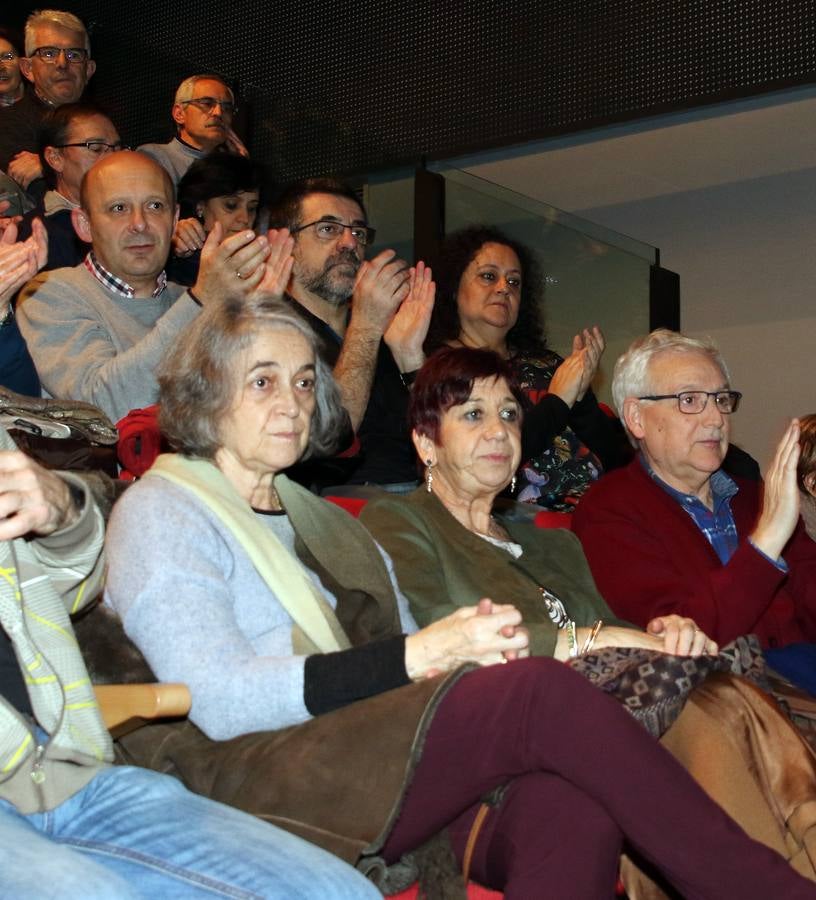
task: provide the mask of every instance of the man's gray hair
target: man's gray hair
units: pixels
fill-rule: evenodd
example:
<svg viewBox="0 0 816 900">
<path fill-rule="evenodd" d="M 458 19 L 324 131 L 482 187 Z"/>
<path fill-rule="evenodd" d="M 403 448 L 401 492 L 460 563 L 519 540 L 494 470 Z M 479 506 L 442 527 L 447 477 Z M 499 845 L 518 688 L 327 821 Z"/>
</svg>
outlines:
<svg viewBox="0 0 816 900">
<path fill-rule="evenodd" d="M 46 9 L 33 11 L 26 20 L 24 40 L 26 57 L 30 57 L 38 46 L 35 35 L 35 31 L 38 26 L 47 25 L 56 26 L 68 30 L 80 32 L 84 35 L 84 46 L 90 58 L 91 52 L 90 41 L 84 23 L 75 15 L 69 12 L 59 10 Z"/>
<path fill-rule="evenodd" d="M 317 337 L 307 322 L 284 300 L 248 302 L 240 297 L 229 296 L 206 307 L 181 334 L 159 368 L 159 422 L 161 430 L 175 449 L 187 455 L 212 459 L 222 444 L 221 423 L 233 405 L 241 383 L 241 374 L 237 368 L 239 357 L 263 329 L 287 329 L 297 331 L 307 340 L 315 355 L 315 409 L 312 417 L 309 443 L 304 457 L 330 455 L 349 426 L 348 416 L 341 403 L 339 391 L 329 367 L 320 356 Z"/>
<path fill-rule="evenodd" d="M 234 93 L 222 76 L 215 74 L 199 74 L 188 77 L 180 83 L 175 93 L 174 104 L 178 104 L 192 99 L 193 97 L 195 84 L 199 81 L 204 80 L 210 80 L 219 82 L 229 91 L 233 104 L 235 101 Z"/>
<path fill-rule="evenodd" d="M 709 338 L 696 339 L 668 329 L 657 329 L 648 335 L 636 339 L 617 361 L 614 368 L 611 391 L 617 413 L 623 422 L 624 403 L 627 398 L 647 395 L 655 393 L 649 374 L 649 366 L 654 357 L 664 352 L 695 353 L 707 356 L 716 364 L 723 374 L 726 384 L 730 386 L 730 375 L 726 364 L 716 344 Z M 630 442 L 636 443 L 630 435 Z"/>
</svg>

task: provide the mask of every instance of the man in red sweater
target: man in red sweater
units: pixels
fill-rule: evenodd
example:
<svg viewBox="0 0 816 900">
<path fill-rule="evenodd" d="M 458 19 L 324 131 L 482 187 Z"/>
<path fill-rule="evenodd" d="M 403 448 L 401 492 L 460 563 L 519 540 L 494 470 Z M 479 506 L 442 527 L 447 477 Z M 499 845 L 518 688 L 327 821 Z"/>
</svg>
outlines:
<svg viewBox="0 0 816 900">
<path fill-rule="evenodd" d="M 796 480 L 798 424 L 794 419 L 782 439 L 766 475 L 764 497 L 761 484 L 731 478 L 721 468 L 729 440 L 731 414 L 737 410 L 741 394 L 732 390 L 726 366 L 715 345 L 662 329 L 636 341 L 616 363 L 612 390 L 616 407 L 639 454 L 629 466 L 606 475 L 585 496 L 573 516 L 573 526 L 582 543 L 600 590 L 616 614 L 642 626 L 655 616 L 677 613 L 694 619 L 700 628 L 721 644 L 747 633 L 756 633 L 767 648 L 816 639 L 816 544 L 807 534 L 799 518 L 799 495 Z"/>
</svg>

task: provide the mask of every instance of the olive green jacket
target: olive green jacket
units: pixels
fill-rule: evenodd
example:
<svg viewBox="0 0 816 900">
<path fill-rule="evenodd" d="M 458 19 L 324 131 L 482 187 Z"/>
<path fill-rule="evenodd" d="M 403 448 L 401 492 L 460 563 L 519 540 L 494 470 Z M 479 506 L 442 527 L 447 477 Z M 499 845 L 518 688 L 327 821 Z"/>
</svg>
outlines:
<svg viewBox="0 0 816 900">
<path fill-rule="evenodd" d="M 392 558 L 400 589 L 408 599 L 416 621 L 421 628 L 463 606 L 475 605 L 482 597 L 517 606 L 530 633 L 532 654 L 553 657 L 558 630 L 549 617 L 538 586 L 545 587 L 562 599 L 568 615 L 579 627 L 590 625 L 599 618 L 608 624 L 628 626 L 614 615 L 597 589 L 578 539 L 566 529 L 538 529 L 531 523 L 500 520 L 512 539 L 523 547 L 522 556 L 516 561 L 509 553 L 466 529 L 452 516 L 434 494 L 421 487 L 407 496 L 389 495 L 367 503 L 360 520 Z"/>
</svg>

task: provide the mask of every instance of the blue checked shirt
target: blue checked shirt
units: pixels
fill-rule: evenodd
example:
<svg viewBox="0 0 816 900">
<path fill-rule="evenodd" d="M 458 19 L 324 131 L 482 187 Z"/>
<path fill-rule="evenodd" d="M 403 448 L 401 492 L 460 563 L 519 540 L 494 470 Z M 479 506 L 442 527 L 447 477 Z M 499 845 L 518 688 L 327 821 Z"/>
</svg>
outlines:
<svg viewBox="0 0 816 900">
<path fill-rule="evenodd" d="M 84 266 L 93 276 L 108 289 L 126 298 L 134 298 L 134 290 L 129 284 L 112 273 L 99 263 L 93 252 L 91 250 L 84 259 Z M 157 278 L 156 287 L 150 296 L 154 298 L 159 297 L 165 289 L 167 284 L 167 277 L 165 271 L 162 271 Z"/>
<path fill-rule="evenodd" d="M 697 496 L 676 490 L 658 477 L 641 453 L 640 461 L 655 483 L 680 504 L 709 542 L 723 565 L 727 564 L 738 547 L 739 538 L 730 504 L 730 499 L 738 493 L 739 487 L 722 469 L 712 474 L 710 482 L 713 502 L 713 511 L 709 509 Z M 788 568 L 784 560 L 770 558 L 751 542 L 755 549 L 779 569 L 786 572 Z"/>
</svg>

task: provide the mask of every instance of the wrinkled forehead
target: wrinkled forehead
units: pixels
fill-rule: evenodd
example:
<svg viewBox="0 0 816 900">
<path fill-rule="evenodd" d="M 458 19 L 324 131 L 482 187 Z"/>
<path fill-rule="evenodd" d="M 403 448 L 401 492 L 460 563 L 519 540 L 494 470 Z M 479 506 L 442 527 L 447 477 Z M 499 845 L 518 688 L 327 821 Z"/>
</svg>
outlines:
<svg viewBox="0 0 816 900">
<path fill-rule="evenodd" d="M 667 350 L 656 354 L 651 358 L 647 370 L 647 374 L 650 385 L 650 391 L 654 393 L 675 393 L 687 390 L 715 390 L 728 387 L 728 379 L 716 361 L 705 353 L 694 351 Z"/>
<path fill-rule="evenodd" d="M 363 225 L 367 223 L 362 207 L 355 201 L 347 197 L 324 193 L 312 193 L 303 198 L 300 209 L 300 222 L 310 222 L 325 218 L 344 222 L 346 224 L 356 224 Z"/>
<path fill-rule="evenodd" d="M 232 91 L 223 83 L 219 81 L 210 79 L 199 79 L 193 86 L 191 99 L 196 99 L 204 97 L 211 97 L 217 100 L 233 101 L 233 96 Z"/>
<path fill-rule="evenodd" d="M 54 23 L 42 23 L 34 26 L 33 32 L 35 48 L 46 46 L 53 46 L 64 49 L 73 48 L 87 48 L 86 33 L 63 27 Z"/>
<path fill-rule="evenodd" d="M 147 158 L 135 159 L 138 154 L 126 151 L 122 154 L 112 154 L 97 162 L 86 176 L 86 191 L 91 208 L 104 206 L 111 202 L 120 201 L 141 205 L 151 199 L 161 198 L 172 208 L 173 204 L 173 190 L 172 183 L 161 166 Z"/>
</svg>

